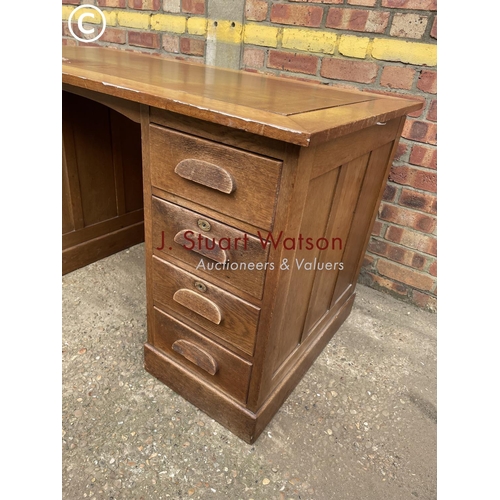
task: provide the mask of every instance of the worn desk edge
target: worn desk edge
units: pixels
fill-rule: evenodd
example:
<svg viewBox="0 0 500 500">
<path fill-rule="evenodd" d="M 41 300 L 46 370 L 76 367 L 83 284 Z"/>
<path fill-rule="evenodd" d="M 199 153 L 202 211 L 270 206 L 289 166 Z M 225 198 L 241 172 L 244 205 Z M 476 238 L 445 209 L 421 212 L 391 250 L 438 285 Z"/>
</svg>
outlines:
<svg viewBox="0 0 500 500">
<path fill-rule="evenodd" d="M 344 106 L 333 107 L 286 116 L 271 112 L 259 110 L 238 104 L 227 103 L 215 99 L 205 98 L 190 93 L 175 91 L 152 85 L 146 86 L 133 80 L 125 80 L 111 74 L 102 73 L 71 66 L 70 60 L 64 59 L 62 69 L 62 83 L 162 109 L 275 139 L 306 147 L 339 137 L 377 123 L 396 118 L 421 108 L 423 103 L 404 98 L 371 94 L 376 99 L 360 102 L 353 105 L 357 113 L 355 117 L 349 116 L 347 120 L 342 117 Z M 392 105 L 390 111 L 378 112 L 374 104 L 385 102 L 385 109 L 390 100 Z M 312 84 L 306 82 L 294 81 L 295 84 L 303 85 L 306 91 Z M 262 75 L 271 78 L 287 81 L 274 75 Z M 345 90 L 349 93 L 357 94 L 369 92 Z M 196 64 L 184 61 L 176 61 L 180 64 Z M 145 57 L 153 57 L 147 54 L 139 54 Z M 236 71 L 216 68 L 222 71 Z"/>
</svg>

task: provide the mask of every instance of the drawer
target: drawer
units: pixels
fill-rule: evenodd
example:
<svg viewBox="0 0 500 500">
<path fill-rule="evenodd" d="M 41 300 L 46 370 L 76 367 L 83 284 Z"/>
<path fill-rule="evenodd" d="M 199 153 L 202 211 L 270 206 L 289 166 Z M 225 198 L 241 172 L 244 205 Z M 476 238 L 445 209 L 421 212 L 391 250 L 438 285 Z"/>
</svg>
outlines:
<svg viewBox="0 0 500 500">
<path fill-rule="evenodd" d="M 270 230 L 272 226 L 277 192 L 282 162 L 203 139 L 197 138 L 150 124 L 150 153 L 151 181 L 153 186 L 184 198 L 260 228 Z"/>
<path fill-rule="evenodd" d="M 266 270 L 269 265 L 266 261 L 269 250 L 269 245 L 263 246 L 260 239 L 192 211 L 153 197 L 152 202 L 153 242 L 153 253 L 165 259 L 172 256 L 200 270 L 207 272 L 214 276 L 259 299 L 262 294 Z"/>
<path fill-rule="evenodd" d="M 258 320 L 260 312 L 259 308 L 200 278 L 154 256 L 153 261 L 153 303 L 163 309 L 167 308 L 188 319 L 248 354 L 253 355 Z"/>
<path fill-rule="evenodd" d="M 183 365 L 196 372 L 200 377 L 233 397 L 242 403 L 246 402 L 248 389 L 252 366 L 249 362 L 241 358 L 163 312 L 155 308 L 154 313 L 154 346 L 163 351 Z"/>
</svg>

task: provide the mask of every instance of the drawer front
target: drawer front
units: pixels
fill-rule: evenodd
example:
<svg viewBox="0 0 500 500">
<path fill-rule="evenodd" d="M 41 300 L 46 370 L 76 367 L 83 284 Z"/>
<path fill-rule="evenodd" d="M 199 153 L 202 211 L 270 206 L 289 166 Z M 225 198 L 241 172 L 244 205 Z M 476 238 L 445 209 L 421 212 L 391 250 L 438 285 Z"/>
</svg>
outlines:
<svg viewBox="0 0 500 500">
<path fill-rule="evenodd" d="M 152 205 L 153 235 L 153 253 L 165 259 L 172 256 L 192 266 L 198 270 L 204 271 L 260 299 L 262 294 L 267 265 L 266 261 L 269 250 L 269 245 L 263 246 L 259 239 L 197 213 L 180 207 L 157 198 L 153 196 Z"/>
<path fill-rule="evenodd" d="M 281 161 L 273 160 L 234 148 L 153 125 L 150 125 L 150 144 L 151 178 L 153 186 L 253 225 L 260 228 L 271 230 L 272 226 L 281 167 Z"/>
<path fill-rule="evenodd" d="M 238 356 L 161 311 L 154 309 L 154 346 L 160 349 L 183 365 L 194 371 L 203 379 L 216 386 L 242 403 L 246 401 L 252 365 Z"/>
<path fill-rule="evenodd" d="M 167 308 L 186 318 L 247 353 L 253 355 L 257 325 L 260 313 L 260 309 L 247 302 L 196 276 L 186 272 L 153 256 L 153 302 L 162 309 Z"/>
</svg>

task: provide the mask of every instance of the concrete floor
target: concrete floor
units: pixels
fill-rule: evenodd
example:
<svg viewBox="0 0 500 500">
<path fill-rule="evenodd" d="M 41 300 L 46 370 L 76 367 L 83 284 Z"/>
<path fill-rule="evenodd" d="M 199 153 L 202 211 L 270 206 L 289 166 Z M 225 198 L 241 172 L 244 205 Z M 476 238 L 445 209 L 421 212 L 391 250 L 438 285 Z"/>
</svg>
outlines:
<svg viewBox="0 0 500 500">
<path fill-rule="evenodd" d="M 185 499 L 279 499 L 434 500 L 436 496 L 436 316 L 360 285 L 353 312 L 254 445 L 247 445 L 143 370 L 142 347 L 146 337 L 144 262 L 143 245 L 139 245 L 63 277 L 63 498 L 69 500 L 87 498 L 114 500 Z"/>
</svg>

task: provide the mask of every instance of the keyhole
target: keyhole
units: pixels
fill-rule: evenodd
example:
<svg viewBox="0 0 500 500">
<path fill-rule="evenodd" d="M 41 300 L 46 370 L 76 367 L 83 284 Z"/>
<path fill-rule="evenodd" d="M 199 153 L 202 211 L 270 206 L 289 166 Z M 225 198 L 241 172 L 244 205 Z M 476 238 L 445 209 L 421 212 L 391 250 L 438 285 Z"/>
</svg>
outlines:
<svg viewBox="0 0 500 500">
<path fill-rule="evenodd" d="M 202 230 L 207 232 L 210 231 L 211 227 L 210 223 L 208 221 L 200 219 L 197 223 L 199 228 Z"/>
</svg>

